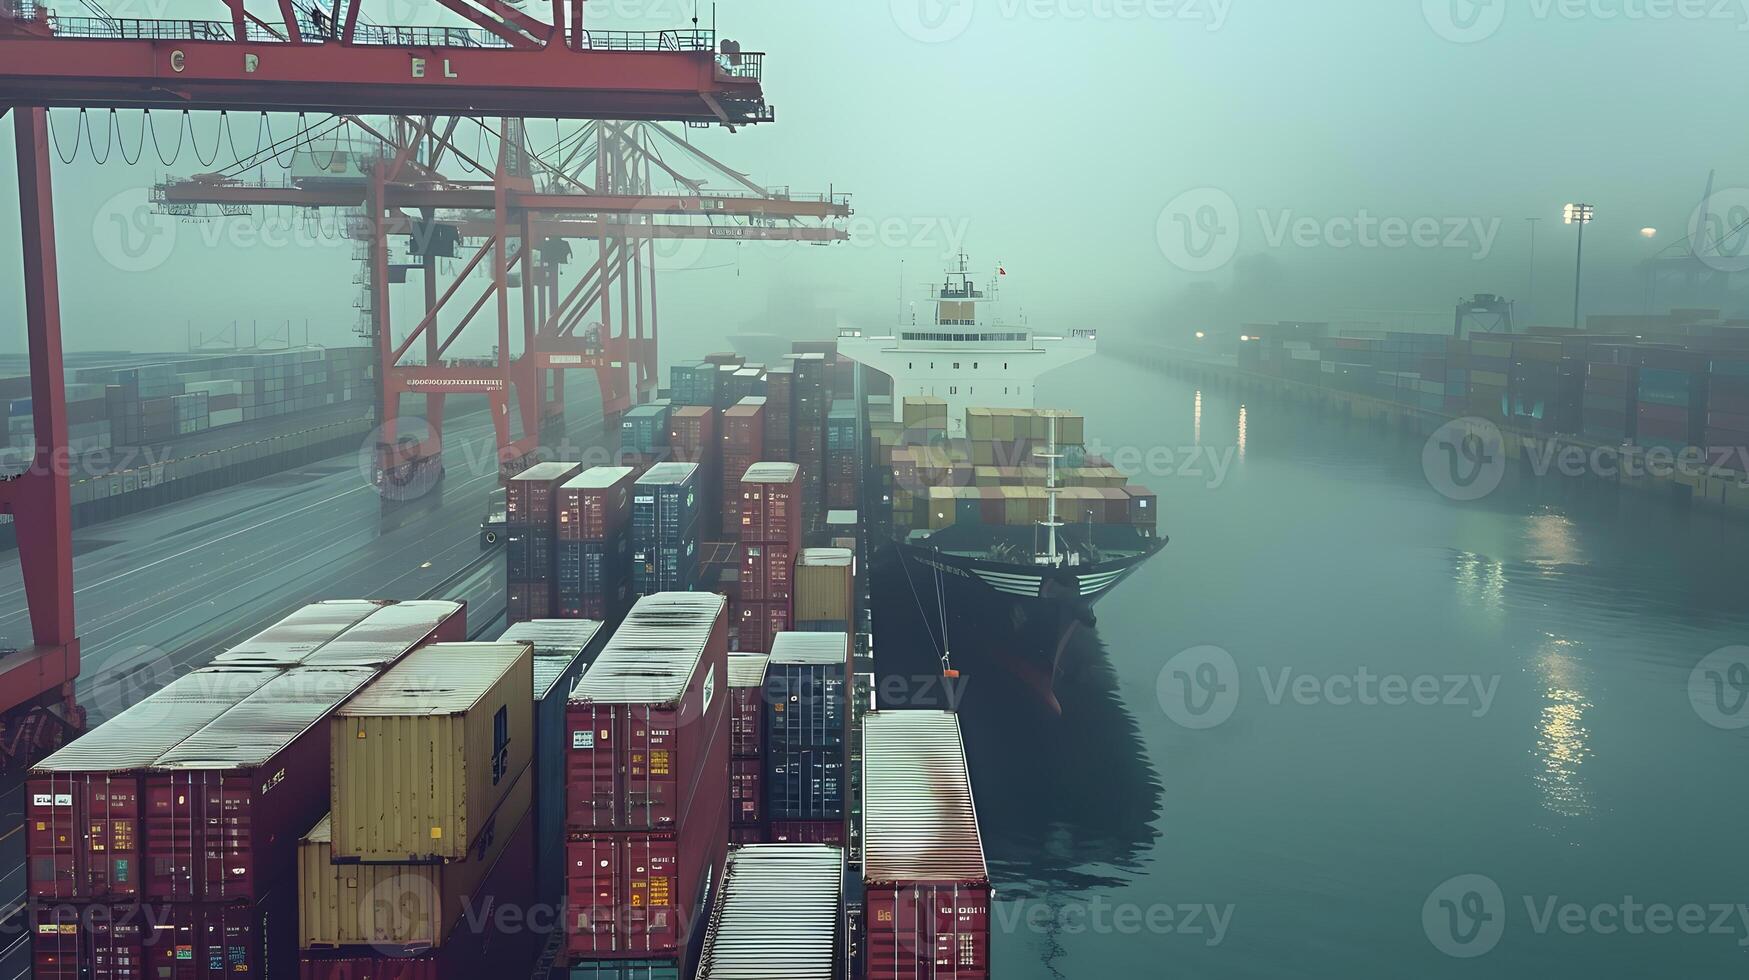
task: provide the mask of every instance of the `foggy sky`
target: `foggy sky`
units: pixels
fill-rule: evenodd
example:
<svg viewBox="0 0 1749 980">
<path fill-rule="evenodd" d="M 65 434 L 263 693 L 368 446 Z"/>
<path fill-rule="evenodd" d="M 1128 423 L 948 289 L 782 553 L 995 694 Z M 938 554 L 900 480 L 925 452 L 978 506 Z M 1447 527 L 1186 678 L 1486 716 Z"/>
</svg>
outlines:
<svg viewBox="0 0 1749 980">
<path fill-rule="evenodd" d="M 1712 168 L 1722 205 L 1748 205 L 1749 138 L 1728 97 L 1749 37 L 1749 0 L 1523 0 L 1502 8 L 1460 0 L 808 0 L 719 3 L 714 12 L 721 33 L 768 54 L 764 77 L 776 124 L 688 135 L 762 184 L 853 193 L 855 241 L 831 247 L 713 243 L 663 272 L 664 362 L 723 348 L 726 333 L 765 328 L 787 332 L 806 309 L 827 323 L 886 326 L 900 314 L 900 263 L 910 284 L 938 273 L 961 238 L 976 267 L 1006 266 L 1006 298 L 1038 325 L 1160 330 L 1187 320 L 1380 319 L 1404 326 L 1447 327 L 1458 295 L 1494 291 L 1518 300 L 1521 322 L 1566 324 L 1571 316 L 1574 232 L 1559 220 L 1563 203 L 1583 199 L 1599 209 L 1585 240 L 1588 312 L 1640 312 L 1649 299 L 1639 262 L 1684 238 Z M 232 320 L 305 323 L 315 343 L 354 343 L 355 263 L 349 243 L 232 247 L 222 229 L 180 223 L 169 256 L 145 273 L 116 268 L 116 208 L 138 207 L 154 180 L 212 169 L 191 157 L 165 168 L 148 149 L 140 165 L 94 164 L 90 147 L 55 170 L 66 346 L 182 350 L 187 326 L 210 335 Z M 0 285 L 6 349 L 22 348 L 15 171 L 9 116 L 0 161 Z M 693 7 L 678 0 L 590 0 L 586 13 L 595 27 L 683 27 Z M 217 0 L 133 0 L 105 5 L 115 16 L 222 17 Z M 416 0 L 371 8 L 378 23 L 445 22 Z M 244 154 L 256 146 L 257 117 L 232 116 L 232 136 Z M 206 156 L 220 134 L 212 116 L 194 116 L 194 144 Z M 1529 217 L 1539 217 L 1535 295 L 1528 294 Z M 72 149 L 78 116 L 55 113 L 64 152 Z M 141 118 L 122 113 L 123 142 L 131 154 Z M 554 139 L 551 120 L 529 124 L 537 143 Z M 175 116 L 161 113 L 160 139 L 174 140 Z M 1684 297 L 1663 292 L 1657 306 L 1684 305 Z M 92 113 L 101 155 L 105 120 Z"/>
</svg>

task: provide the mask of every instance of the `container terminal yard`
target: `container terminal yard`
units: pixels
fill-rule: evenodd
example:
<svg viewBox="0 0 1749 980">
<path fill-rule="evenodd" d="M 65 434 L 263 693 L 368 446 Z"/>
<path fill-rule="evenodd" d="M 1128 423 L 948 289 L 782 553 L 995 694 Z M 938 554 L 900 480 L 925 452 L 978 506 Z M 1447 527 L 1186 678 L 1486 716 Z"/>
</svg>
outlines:
<svg viewBox="0 0 1749 980">
<path fill-rule="evenodd" d="M 1738 829 L 1749 702 L 1749 291 L 1749 192 L 1731 186 L 1749 143 L 1682 99 L 1588 109 L 1631 63 L 1692 94 L 1740 59 L 1718 17 L 1363 4 L 1337 18 L 1319 4 L 605 4 L 478 1 L 0 0 L 0 123 L 11 129 L 0 323 L 14 325 L 0 383 L 0 980 L 1053 980 L 1101 977 L 1737 976 L 1749 952 Z M 1073 207 L 1027 204 L 1070 171 Z M 1435 80 L 1483 71 L 1460 106 Z M 1305 50 L 1366 50 L 1308 71 Z"/>
</svg>

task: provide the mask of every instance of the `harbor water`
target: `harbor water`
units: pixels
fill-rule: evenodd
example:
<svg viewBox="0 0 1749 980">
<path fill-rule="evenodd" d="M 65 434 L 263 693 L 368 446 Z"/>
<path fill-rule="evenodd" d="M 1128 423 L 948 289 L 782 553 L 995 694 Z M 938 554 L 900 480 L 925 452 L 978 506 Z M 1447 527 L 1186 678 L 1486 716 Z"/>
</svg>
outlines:
<svg viewBox="0 0 1749 980">
<path fill-rule="evenodd" d="M 1097 606 L 1099 625 L 1072 638 L 1058 690 L 1063 716 L 1043 717 L 994 669 L 967 668 L 958 690 L 986 847 L 998 891 L 994 966 L 1002 978 L 1237 977 L 1729 976 L 1749 968 L 1749 899 L 1741 822 L 1749 807 L 1749 651 L 1728 649 L 1749 642 L 1749 524 L 1584 480 L 1531 480 L 1510 472 L 1497 490 L 1473 500 L 1424 464 L 1424 438 L 1097 357 L 1045 378 L 1038 403 L 1086 412 L 1090 444 L 1159 492 L 1169 547 Z M 890 572 L 874 579 L 885 702 L 898 707 L 934 658 L 939 613 Z M 978 665 L 976 632 L 952 626 L 950 646 Z"/>
</svg>

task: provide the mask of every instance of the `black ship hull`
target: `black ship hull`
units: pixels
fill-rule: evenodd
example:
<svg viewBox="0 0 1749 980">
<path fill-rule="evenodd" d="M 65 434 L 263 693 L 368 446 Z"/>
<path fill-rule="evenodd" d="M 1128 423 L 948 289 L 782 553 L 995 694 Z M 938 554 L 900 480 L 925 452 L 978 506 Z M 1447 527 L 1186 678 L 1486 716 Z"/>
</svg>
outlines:
<svg viewBox="0 0 1749 980">
<path fill-rule="evenodd" d="M 947 648 L 974 651 L 978 661 L 1009 673 L 1051 713 L 1061 713 L 1055 687 L 1066 668 L 1065 655 L 1077 630 L 1095 627 L 1094 605 L 1158 552 L 1165 540 L 1153 540 L 1145 550 L 1092 563 L 1059 567 L 1011 562 L 939 549 L 924 538 L 892 542 L 894 552 L 909 588 L 938 632 L 945 626 Z"/>
</svg>

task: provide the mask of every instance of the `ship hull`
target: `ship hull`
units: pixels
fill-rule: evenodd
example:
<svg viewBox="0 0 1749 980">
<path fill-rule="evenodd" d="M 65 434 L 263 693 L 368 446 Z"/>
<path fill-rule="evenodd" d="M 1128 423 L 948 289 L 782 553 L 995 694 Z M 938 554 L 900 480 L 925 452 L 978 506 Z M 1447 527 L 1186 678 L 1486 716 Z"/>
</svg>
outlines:
<svg viewBox="0 0 1749 980">
<path fill-rule="evenodd" d="M 1144 552 L 1076 567 L 1055 568 L 998 561 L 985 557 L 945 552 L 918 541 L 893 541 L 893 550 L 910 588 L 939 635 L 942 618 L 946 620 L 948 648 L 968 654 L 965 658 L 1009 673 L 1050 712 L 1061 713 L 1054 689 L 1068 665 L 1063 658 L 1077 629 L 1091 629 L 1098 623 L 1092 607 L 1158 551 L 1158 546 Z"/>
</svg>

